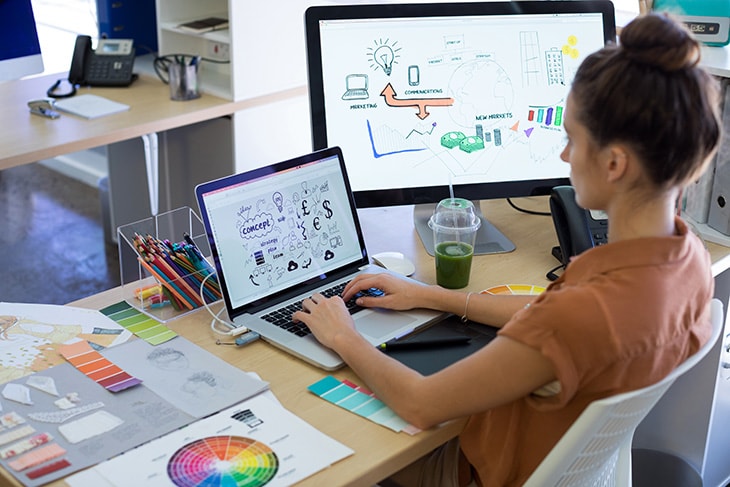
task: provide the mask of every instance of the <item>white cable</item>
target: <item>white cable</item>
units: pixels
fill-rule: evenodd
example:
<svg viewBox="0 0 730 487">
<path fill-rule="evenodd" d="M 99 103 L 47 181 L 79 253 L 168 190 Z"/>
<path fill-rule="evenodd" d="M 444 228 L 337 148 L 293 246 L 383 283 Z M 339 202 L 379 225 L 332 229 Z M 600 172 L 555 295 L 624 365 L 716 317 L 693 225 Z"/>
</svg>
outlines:
<svg viewBox="0 0 730 487">
<path fill-rule="evenodd" d="M 211 329 L 214 333 L 226 336 L 234 337 L 240 335 L 249 331 L 247 327 L 244 326 L 236 327 L 229 322 L 224 320 L 219 317 L 222 312 L 226 309 L 225 305 L 216 313 L 214 313 L 208 304 L 204 296 L 204 291 L 203 291 L 205 283 L 209 278 L 215 274 L 215 272 L 211 272 L 201 281 L 199 293 L 204 306 L 213 318 L 210 324 Z M 229 330 L 221 330 L 215 326 L 217 321 L 229 327 Z"/>
</svg>

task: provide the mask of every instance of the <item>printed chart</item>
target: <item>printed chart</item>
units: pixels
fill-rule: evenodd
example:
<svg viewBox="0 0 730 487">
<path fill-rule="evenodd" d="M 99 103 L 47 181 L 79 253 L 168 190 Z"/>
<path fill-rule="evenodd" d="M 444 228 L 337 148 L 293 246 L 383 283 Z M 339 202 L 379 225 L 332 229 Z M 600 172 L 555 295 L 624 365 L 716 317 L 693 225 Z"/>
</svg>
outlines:
<svg viewBox="0 0 730 487">
<path fill-rule="evenodd" d="M 218 487 L 288 487 L 352 454 L 351 449 L 320 432 L 281 406 L 269 391 L 255 396 L 237 405 L 207 417 L 127 452 L 72 477 L 69 484 L 75 487 L 97 487 L 101 485 L 119 487 L 137 486 L 152 487 L 185 487 L 189 486 Z"/>
<path fill-rule="evenodd" d="M 168 463 L 167 472 L 172 482 L 179 487 L 205 486 L 258 487 L 267 484 L 277 473 L 279 464 L 277 456 L 269 446 L 254 439 L 237 436 L 214 436 L 200 439 L 187 444 L 174 453 Z"/>
</svg>

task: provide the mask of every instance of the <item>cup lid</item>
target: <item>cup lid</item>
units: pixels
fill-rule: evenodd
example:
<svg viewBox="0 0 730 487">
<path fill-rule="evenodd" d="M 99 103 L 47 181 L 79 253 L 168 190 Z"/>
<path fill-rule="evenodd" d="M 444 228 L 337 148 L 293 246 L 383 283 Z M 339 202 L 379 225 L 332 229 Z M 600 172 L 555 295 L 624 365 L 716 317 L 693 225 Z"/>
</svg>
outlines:
<svg viewBox="0 0 730 487">
<path fill-rule="evenodd" d="M 452 230 L 473 231 L 479 228 L 481 222 L 471 201 L 463 198 L 449 198 L 440 201 L 429 221 L 429 227 L 435 230 Z"/>
</svg>

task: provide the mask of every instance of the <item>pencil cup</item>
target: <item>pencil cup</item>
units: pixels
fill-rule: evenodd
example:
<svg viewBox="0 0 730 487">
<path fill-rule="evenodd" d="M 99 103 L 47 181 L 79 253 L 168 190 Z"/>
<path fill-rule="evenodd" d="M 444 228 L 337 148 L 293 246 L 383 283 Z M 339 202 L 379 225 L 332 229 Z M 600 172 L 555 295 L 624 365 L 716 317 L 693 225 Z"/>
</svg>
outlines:
<svg viewBox="0 0 730 487">
<path fill-rule="evenodd" d="M 197 57 L 194 57 L 189 61 L 184 60 L 171 62 L 168 66 L 168 80 L 170 91 L 170 96 L 172 100 L 182 101 L 196 99 L 201 96 L 199 81 L 199 62 Z"/>
<path fill-rule="evenodd" d="M 469 281 L 476 233 L 481 223 L 471 201 L 459 198 L 450 198 L 440 201 L 429 221 L 429 227 L 434 231 L 434 251 L 437 283 L 442 287 L 454 289 L 466 287 Z"/>
<path fill-rule="evenodd" d="M 222 299 L 213 267 L 210 263 L 210 251 L 203 223 L 199 217 L 187 206 L 160 215 L 119 227 L 117 231 L 120 261 L 123 299 L 139 310 L 157 320 L 163 322 L 179 317 L 204 305 L 212 303 Z"/>
</svg>

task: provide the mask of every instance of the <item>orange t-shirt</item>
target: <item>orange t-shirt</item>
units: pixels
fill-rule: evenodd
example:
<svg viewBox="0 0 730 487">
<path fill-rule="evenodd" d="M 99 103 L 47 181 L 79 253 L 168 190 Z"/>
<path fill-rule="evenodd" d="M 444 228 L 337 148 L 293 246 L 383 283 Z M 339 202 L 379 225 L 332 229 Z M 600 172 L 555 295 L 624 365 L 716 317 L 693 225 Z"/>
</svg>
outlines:
<svg viewBox="0 0 730 487">
<path fill-rule="evenodd" d="M 714 283 L 711 273 L 709 256 L 702 242 L 677 218 L 677 236 L 665 238 L 646 238 L 623 241 L 594 248 L 573 259 L 563 275 L 553 283 L 527 308 L 516 314 L 498 333 L 537 350 L 552 362 L 561 390 L 550 397 L 541 397 L 535 394 L 471 417 L 460 437 L 462 451 L 475 469 L 483 486 L 515 486 L 523 483 L 591 401 L 649 385 L 660 380 L 709 339 L 711 329 L 708 304 L 713 295 Z"/>
</svg>

